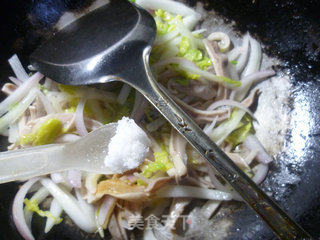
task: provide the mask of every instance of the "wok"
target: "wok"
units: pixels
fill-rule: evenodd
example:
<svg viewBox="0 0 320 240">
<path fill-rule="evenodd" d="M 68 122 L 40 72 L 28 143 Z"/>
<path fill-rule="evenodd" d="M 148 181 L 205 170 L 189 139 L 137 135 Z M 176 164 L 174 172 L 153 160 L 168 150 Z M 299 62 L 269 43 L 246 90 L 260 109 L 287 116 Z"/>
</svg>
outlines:
<svg viewBox="0 0 320 240">
<path fill-rule="evenodd" d="M 279 58 L 281 63 L 276 68 L 287 73 L 293 86 L 292 95 L 290 101 L 291 113 L 290 128 L 286 135 L 285 145 L 287 150 L 277 156 L 268 176 L 262 186 L 265 191 L 272 192 L 273 196 L 283 209 L 287 211 L 290 215 L 317 239 L 320 238 L 320 233 L 317 229 L 320 225 L 320 147 L 320 132 L 319 128 L 320 100 L 320 23 L 318 15 L 320 8 L 320 2 L 313 0 L 297 1 L 289 0 L 285 1 L 271 0 L 202 0 L 207 11 L 213 10 L 223 18 L 226 23 L 235 22 L 235 30 L 243 33 L 247 30 L 264 44 L 264 50 L 269 56 Z M 52 23 L 56 22 L 63 11 L 79 9 L 88 5 L 90 1 L 78 0 L 61 0 L 57 1 L 31 0 L 3 0 L 0 16 L 0 83 L 7 81 L 7 76 L 12 73 L 6 61 L 12 54 L 17 53 L 24 64 L 28 64 L 28 56 L 46 34 Z M 231 205 L 222 205 L 222 214 L 219 218 L 231 223 L 224 239 L 275 239 L 274 235 L 258 217 L 246 206 L 240 203 L 236 203 Z M 14 183 L 0 185 L 0 239 L 20 239 L 13 225 L 10 214 L 10 210 L 13 198 L 20 184 Z M 33 227 L 34 235 L 39 239 L 100 239 L 98 235 L 88 235 L 78 230 L 67 221 L 57 225 L 47 236 L 42 232 L 43 224 L 40 218 L 35 217 Z M 3 137 L 0 142 L 0 150 L 5 151 L 7 143 Z M 280 179 L 289 175 L 297 178 L 286 181 Z M 200 1 L 192 0 L 186 0 L 192 7 Z M 286 163 L 280 167 L 280 161 Z M 200 235 L 193 239 L 201 239 Z"/>
</svg>

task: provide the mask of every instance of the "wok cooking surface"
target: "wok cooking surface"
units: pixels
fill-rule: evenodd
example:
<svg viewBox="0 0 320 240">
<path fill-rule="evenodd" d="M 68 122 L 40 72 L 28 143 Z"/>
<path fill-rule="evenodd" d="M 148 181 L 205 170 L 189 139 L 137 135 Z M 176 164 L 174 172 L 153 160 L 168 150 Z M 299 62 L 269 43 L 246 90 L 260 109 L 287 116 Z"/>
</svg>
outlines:
<svg viewBox="0 0 320 240">
<path fill-rule="evenodd" d="M 248 31 L 261 41 L 265 47 L 264 51 L 273 57 L 279 58 L 284 64 L 279 67 L 290 75 L 294 87 L 291 102 L 292 111 L 291 115 L 290 130 L 286 137 L 286 151 L 276 159 L 276 163 L 283 163 L 282 167 L 274 163 L 266 181 L 261 185 L 265 191 L 272 192 L 274 197 L 282 207 L 308 231 L 316 238 L 320 238 L 320 234 L 318 230 L 320 219 L 320 127 L 320 82 L 320 23 L 318 15 L 320 8 L 320 2 L 313 0 L 303 1 L 255 0 L 213 0 L 202 1 L 208 10 L 213 9 L 224 18 L 226 22 L 235 21 L 237 30 L 243 32 Z M 46 28 L 58 19 L 62 11 L 69 9 L 76 9 L 88 3 L 88 1 L 59 0 L 55 1 L 5 0 L 1 9 L 0 36 L 0 70 L 1 81 L 7 81 L 10 70 L 6 61 L 12 54 L 17 53 L 26 65 L 28 56 L 37 45 Z M 226 218 L 230 219 L 233 223 L 229 229 L 227 239 L 273 239 L 274 235 L 254 213 L 242 204 L 238 204 Z M 0 185 L 0 239 L 20 239 L 9 220 L 11 203 L 18 186 L 15 182 L 8 184 Z M 66 223 L 59 224 L 47 236 L 42 232 L 43 226 L 35 223 L 34 235 L 39 239 L 101 239 L 96 235 L 86 235 Z M 6 140 L 2 139 L 0 146 L 3 152 L 5 150 Z M 188 4 L 195 5 L 197 0 L 187 0 Z M 37 216 L 34 221 L 41 222 Z M 30 13 L 28 18 L 25 16 Z"/>
</svg>

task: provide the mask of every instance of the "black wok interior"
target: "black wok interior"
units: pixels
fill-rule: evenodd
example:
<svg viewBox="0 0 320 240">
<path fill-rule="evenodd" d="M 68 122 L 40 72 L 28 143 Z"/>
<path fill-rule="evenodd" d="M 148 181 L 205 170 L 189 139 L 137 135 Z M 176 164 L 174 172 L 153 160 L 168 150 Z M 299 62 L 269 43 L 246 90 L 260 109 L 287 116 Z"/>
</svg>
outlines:
<svg viewBox="0 0 320 240">
<path fill-rule="evenodd" d="M 312 0 L 298 1 L 288 0 L 284 1 L 274 0 L 203 0 L 207 10 L 213 9 L 229 22 L 233 19 L 236 23 L 236 29 L 241 32 L 249 31 L 265 45 L 264 51 L 271 56 L 281 59 L 283 64 L 275 68 L 284 70 L 290 74 L 294 89 L 291 101 L 292 111 L 291 131 L 287 134 L 287 151 L 279 156 L 278 162 L 283 158 L 290 159 L 287 169 L 302 179 L 294 184 L 286 184 L 286 190 L 281 198 L 277 198 L 278 184 L 275 176 L 281 174 L 280 170 L 273 166 L 267 180 L 262 185 L 264 189 L 275 193 L 274 197 L 283 208 L 308 231 L 317 239 L 320 238 L 320 233 L 318 229 L 320 220 L 320 130 L 319 125 L 320 103 L 320 23 L 319 19 L 320 1 Z M 79 0 L 3 0 L 0 15 L 0 70 L 1 83 L 6 82 L 10 71 L 7 60 L 12 54 L 17 53 L 24 64 L 28 64 L 28 56 L 50 29 L 51 25 L 57 21 L 62 12 L 69 10 L 79 9 L 88 5 L 91 1 Z M 274 235 L 270 231 L 246 206 L 242 205 L 227 217 L 233 220 L 227 239 L 274 239 Z M 21 239 L 16 232 L 10 216 L 10 209 L 14 195 L 18 188 L 18 183 L 0 184 L 0 239 Z M 100 239 L 98 235 L 87 235 L 72 227 L 66 221 L 58 225 L 46 236 L 42 231 L 41 219 L 36 217 L 34 227 L 34 235 L 39 239 Z M 1 138 L 0 145 L 3 152 L 6 147 L 6 140 Z M 188 4 L 195 5 L 197 0 L 187 0 Z M 307 116 L 307 121 L 302 116 Z"/>
</svg>

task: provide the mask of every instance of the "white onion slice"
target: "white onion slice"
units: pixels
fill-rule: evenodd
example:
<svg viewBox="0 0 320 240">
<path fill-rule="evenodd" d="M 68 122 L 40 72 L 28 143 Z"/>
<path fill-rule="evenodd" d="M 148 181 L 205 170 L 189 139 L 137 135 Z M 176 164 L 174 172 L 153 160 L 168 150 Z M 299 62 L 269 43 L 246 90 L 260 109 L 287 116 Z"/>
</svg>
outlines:
<svg viewBox="0 0 320 240">
<path fill-rule="evenodd" d="M 219 206 L 221 202 L 221 201 L 212 200 L 208 200 L 202 207 L 201 210 L 203 215 L 208 219 L 210 219 L 213 214 Z"/>
<path fill-rule="evenodd" d="M 254 83 L 255 83 L 264 79 L 272 76 L 275 75 L 275 71 L 271 70 L 263 70 L 251 74 L 247 76 L 242 79 L 241 78 L 242 86 L 235 90 L 238 91 L 242 91 L 247 85 L 251 85 L 250 86 Z"/>
<path fill-rule="evenodd" d="M 230 96 L 230 98 L 239 100 L 240 102 L 247 94 L 247 93 L 251 87 L 253 85 L 251 84 L 257 83 L 264 79 L 265 79 L 274 75 L 276 73 L 272 70 L 263 70 L 251 74 L 247 76 L 242 79 L 241 80 L 242 85 L 238 88 L 233 90 Z"/>
<path fill-rule="evenodd" d="M 169 185 L 162 188 L 156 192 L 156 196 L 154 197 L 161 198 L 183 197 L 197 198 L 204 199 L 219 200 L 223 200 L 227 201 L 232 199 L 232 195 L 229 193 L 217 190 L 200 188 L 200 187 L 187 186 L 179 185 Z"/>
<path fill-rule="evenodd" d="M 248 58 L 250 49 L 249 46 L 249 38 L 250 38 L 249 34 L 246 34 L 243 39 L 243 42 L 241 47 L 242 51 L 240 56 L 238 60 L 236 65 L 236 69 L 239 74 L 242 72 L 246 65 Z"/>
<path fill-rule="evenodd" d="M 127 99 L 129 95 L 132 88 L 130 85 L 124 83 L 121 89 L 117 99 L 117 102 L 123 105 Z"/>
<path fill-rule="evenodd" d="M 95 218 L 94 209 L 93 205 L 87 203 L 82 196 L 79 189 L 76 189 L 75 191 L 78 202 L 79 207 L 80 207 L 83 212 L 83 213 L 87 215 L 87 219 L 95 225 Z"/>
<path fill-rule="evenodd" d="M 257 157 L 256 155 L 256 160 L 260 162 L 260 163 L 267 164 L 271 162 L 272 162 L 272 158 L 269 156 L 260 142 L 255 135 L 249 134 L 243 144 L 244 144 L 245 147 L 252 151 L 254 150 L 258 150 Z"/>
<path fill-rule="evenodd" d="M 112 212 L 111 212 L 115 205 L 116 201 L 116 200 L 114 197 L 110 196 L 105 196 L 104 200 L 100 206 L 98 217 L 98 221 L 99 225 L 103 226 L 107 225 L 106 221 L 108 221 L 110 217 Z"/>
<path fill-rule="evenodd" d="M 20 80 L 14 77 L 9 77 L 9 80 L 13 82 L 14 84 L 18 86 L 22 85 L 23 82 Z"/>
<path fill-rule="evenodd" d="M 0 133 L 3 134 L 5 133 L 9 125 L 10 124 L 14 122 L 27 110 L 30 105 L 34 100 L 37 95 L 37 93 L 35 89 L 31 89 L 31 90 L 25 98 L 15 107 L 2 117 L 1 116 L 0 127 Z M 14 93 L 11 95 L 10 96 L 14 95 Z"/>
<path fill-rule="evenodd" d="M 237 110 L 239 111 L 234 112 L 233 117 L 229 119 L 228 120 L 228 121 L 219 125 L 214 129 L 213 130 L 209 136 L 217 145 L 220 145 L 231 132 L 236 129 L 241 120 L 245 114 L 245 111 L 241 110 Z"/>
<path fill-rule="evenodd" d="M 83 230 L 87 232 L 93 232 L 97 229 L 96 226 L 94 219 L 94 212 L 93 215 L 93 220 L 91 214 L 83 211 L 84 207 L 78 205 L 80 205 L 76 199 L 69 193 L 64 191 L 60 188 L 51 180 L 47 178 L 45 178 L 40 180 L 41 184 L 46 187 L 51 194 L 58 202 L 62 207 L 63 209 L 78 227 Z"/>
<path fill-rule="evenodd" d="M 36 199 L 38 204 L 39 204 L 43 201 L 48 197 L 49 193 L 46 188 L 42 187 L 31 197 L 30 201 Z M 31 228 L 31 222 L 33 214 L 33 212 L 29 210 L 28 210 L 25 206 L 24 211 L 25 220 L 29 228 L 30 230 Z"/>
<path fill-rule="evenodd" d="M 208 169 L 207 172 L 211 181 L 215 188 L 219 190 L 224 191 L 227 189 L 218 179 L 216 176 L 214 170 L 213 172 L 213 168 L 209 164 L 208 162 L 207 165 Z"/>
<path fill-rule="evenodd" d="M 213 110 L 219 107 L 224 106 L 229 106 L 236 107 L 243 110 L 249 114 L 250 116 L 254 118 L 254 116 L 251 110 L 246 107 L 246 106 L 239 102 L 233 100 L 227 99 L 223 99 L 225 100 L 220 100 L 215 102 L 208 107 L 207 110 Z"/>
<path fill-rule="evenodd" d="M 43 86 L 45 89 L 52 90 L 51 87 L 52 89 L 53 82 L 50 78 L 46 77 L 44 82 Z"/>
<path fill-rule="evenodd" d="M 77 131 L 79 134 L 79 135 L 83 137 L 84 136 L 88 134 L 88 132 L 85 125 L 84 120 L 84 108 L 86 100 L 86 98 L 81 98 L 77 106 L 75 113 L 75 122 Z"/>
<path fill-rule="evenodd" d="M 256 158 L 258 151 L 259 150 L 255 149 L 251 151 L 250 152 L 245 158 L 244 160 L 248 166 L 249 165 L 250 165 L 252 161 Z"/>
<path fill-rule="evenodd" d="M 12 207 L 12 212 L 13 220 L 16 226 L 18 231 L 25 240 L 34 240 L 34 238 L 31 232 L 26 223 L 23 210 L 23 203 L 26 195 L 33 184 L 37 182 L 40 178 L 32 178 L 21 186 L 21 187 L 15 196 Z"/>
<path fill-rule="evenodd" d="M 263 181 L 266 177 L 269 169 L 268 165 L 266 165 L 262 163 L 261 163 L 257 165 L 251 170 L 255 173 L 255 174 L 252 179 L 256 184 L 259 184 L 263 182 Z"/>
<path fill-rule="evenodd" d="M 27 73 L 23 67 L 17 55 L 15 53 L 8 61 L 11 67 L 17 78 L 18 79 L 23 82 L 27 80 L 28 80 L 29 77 Z"/>
<path fill-rule="evenodd" d="M 234 61 L 241 55 L 242 51 L 242 47 L 237 47 L 233 49 L 228 53 L 228 60 L 230 61 Z M 236 66 L 238 64 L 237 62 Z"/>
<path fill-rule="evenodd" d="M 245 69 L 243 73 L 243 76 L 246 76 L 251 74 L 259 70 L 260 69 L 262 54 L 261 47 L 260 43 L 251 37 L 249 38 L 250 46 L 250 54 L 247 66 Z"/>
<path fill-rule="evenodd" d="M 161 71 L 165 67 L 169 64 L 179 64 L 179 67 L 183 70 L 187 72 L 192 72 L 190 73 L 199 75 L 198 81 L 203 81 L 201 82 L 207 83 L 207 81 L 211 81 L 223 84 L 224 85 L 229 88 L 233 87 L 227 84 L 220 78 L 216 75 L 210 72 L 202 70 L 195 64 L 187 59 L 182 58 L 178 57 L 174 57 L 172 58 L 163 60 L 156 63 L 151 67 L 157 72 Z M 201 79 L 205 79 L 204 81 Z"/>
<path fill-rule="evenodd" d="M 0 116 L 9 111 L 12 106 L 17 103 L 28 94 L 33 87 L 40 81 L 43 76 L 41 73 L 38 72 L 33 75 L 26 81 L 21 85 L 10 95 L 3 101 L 0 104 Z"/>
<path fill-rule="evenodd" d="M 203 129 L 204 133 L 208 135 L 211 133 L 217 122 L 218 117 L 215 117 L 213 121 L 211 123 L 207 123 Z"/>
<path fill-rule="evenodd" d="M 42 103 L 42 104 L 44 108 L 47 113 L 47 114 L 51 114 L 56 113 L 56 112 L 53 106 L 52 106 L 51 102 L 39 89 L 35 88 L 37 92 L 39 98 Z"/>
<path fill-rule="evenodd" d="M 198 23 L 201 18 L 201 15 L 197 13 L 196 14 L 192 14 L 187 16 L 182 19 L 183 23 L 186 28 L 190 30 L 194 28 Z"/>
<path fill-rule="evenodd" d="M 60 216 L 63 210 L 63 209 L 56 199 L 53 199 L 50 206 L 50 210 L 49 210 L 54 217 L 58 219 Z M 47 218 L 46 224 L 45 227 L 45 233 L 48 233 L 56 223 L 54 218 Z"/>
</svg>

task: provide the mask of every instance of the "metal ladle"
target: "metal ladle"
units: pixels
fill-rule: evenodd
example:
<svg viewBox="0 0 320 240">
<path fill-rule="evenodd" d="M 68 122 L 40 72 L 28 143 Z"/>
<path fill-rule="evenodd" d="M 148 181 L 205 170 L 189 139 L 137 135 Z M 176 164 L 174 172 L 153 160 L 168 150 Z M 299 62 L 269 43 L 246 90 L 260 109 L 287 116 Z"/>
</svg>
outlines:
<svg viewBox="0 0 320 240">
<path fill-rule="evenodd" d="M 67 85 L 80 85 L 101 84 L 113 81 L 121 81 L 130 85 L 143 94 L 187 141 L 210 163 L 244 200 L 269 226 L 280 239 L 311 239 L 310 235 L 297 224 L 274 202 L 241 170 L 231 160 L 199 127 L 185 112 L 179 108 L 154 78 L 151 72 L 148 61 L 150 50 L 156 34 L 156 26 L 152 16 L 146 11 L 124 0 L 117 0 L 109 3 L 83 16 L 60 30 L 49 40 L 37 48 L 30 58 L 33 67 L 54 80 Z"/>
</svg>

